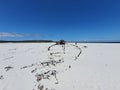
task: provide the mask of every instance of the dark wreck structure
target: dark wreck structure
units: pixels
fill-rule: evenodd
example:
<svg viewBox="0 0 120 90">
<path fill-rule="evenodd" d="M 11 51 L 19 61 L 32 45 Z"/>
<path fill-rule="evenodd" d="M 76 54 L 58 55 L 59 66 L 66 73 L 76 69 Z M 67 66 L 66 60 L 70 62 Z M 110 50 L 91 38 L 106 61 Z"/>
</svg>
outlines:
<svg viewBox="0 0 120 90">
<path fill-rule="evenodd" d="M 61 41 L 57 41 L 56 44 L 57 45 L 65 45 L 66 41 L 65 43 L 65 40 L 59 40 Z"/>
</svg>

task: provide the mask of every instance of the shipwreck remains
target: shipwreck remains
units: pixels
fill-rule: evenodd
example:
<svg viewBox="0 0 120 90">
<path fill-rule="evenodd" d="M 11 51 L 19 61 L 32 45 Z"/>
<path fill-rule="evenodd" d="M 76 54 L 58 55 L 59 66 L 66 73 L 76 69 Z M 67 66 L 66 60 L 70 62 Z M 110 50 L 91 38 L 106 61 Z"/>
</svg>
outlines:
<svg viewBox="0 0 120 90">
<path fill-rule="evenodd" d="M 57 45 L 65 45 L 65 40 L 59 40 L 61 41 L 57 41 L 56 44 Z"/>
<path fill-rule="evenodd" d="M 54 44 L 48 47 L 48 51 L 50 51 L 50 49 L 57 45 L 61 45 L 63 50 L 64 55 L 65 53 L 65 49 L 67 45 L 69 45 L 73 47 L 76 47 L 79 51 L 78 55 L 76 55 L 74 60 L 77 60 L 80 55 L 81 55 L 82 51 L 82 50 L 79 46 L 78 48 L 77 42 L 75 45 L 68 43 L 67 44 L 65 40 L 60 40 L 58 41 Z M 66 52 L 66 54 L 67 54 L 67 53 Z"/>
</svg>

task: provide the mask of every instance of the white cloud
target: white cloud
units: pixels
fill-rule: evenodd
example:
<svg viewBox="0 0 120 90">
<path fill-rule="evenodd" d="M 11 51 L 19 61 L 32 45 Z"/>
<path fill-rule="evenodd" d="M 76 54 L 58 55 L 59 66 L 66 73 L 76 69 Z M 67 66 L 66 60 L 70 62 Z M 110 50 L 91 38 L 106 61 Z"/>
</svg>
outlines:
<svg viewBox="0 0 120 90">
<path fill-rule="evenodd" d="M 29 34 L 24 34 L 14 33 L 4 32 L 0 32 L 0 37 L 11 37 L 16 38 L 14 37 L 18 38 L 29 37 L 31 35 Z"/>
<path fill-rule="evenodd" d="M 0 39 L 5 38 L 26 38 L 39 39 L 43 37 L 43 36 L 38 33 L 32 34 L 26 33 L 22 33 L 8 32 L 0 32 Z"/>
</svg>

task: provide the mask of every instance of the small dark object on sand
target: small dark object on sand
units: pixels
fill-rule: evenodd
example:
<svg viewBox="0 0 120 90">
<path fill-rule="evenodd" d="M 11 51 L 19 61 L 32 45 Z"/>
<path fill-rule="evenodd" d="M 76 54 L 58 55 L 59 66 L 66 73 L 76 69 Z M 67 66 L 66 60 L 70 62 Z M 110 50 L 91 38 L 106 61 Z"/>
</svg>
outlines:
<svg viewBox="0 0 120 90">
<path fill-rule="evenodd" d="M 87 46 L 82 46 L 85 48 L 87 48 Z"/>
<path fill-rule="evenodd" d="M 39 90 L 43 90 L 44 88 L 43 84 L 41 87 L 39 84 L 38 88 Z"/>
<path fill-rule="evenodd" d="M 0 80 L 4 79 L 3 75 L 1 75 L 0 78 Z"/>
<path fill-rule="evenodd" d="M 71 68 L 70 64 L 69 67 L 70 68 Z"/>
<path fill-rule="evenodd" d="M 14 67 L 8 66 L 4 68 L 7 72 L 8 71 L 11 69 L 14 69 L 12 68 Z"/>
<path fill-rule="evenodd" d="M 75 45 L 77 45 L 77 42 L 75 42 Z"/>
</svg>

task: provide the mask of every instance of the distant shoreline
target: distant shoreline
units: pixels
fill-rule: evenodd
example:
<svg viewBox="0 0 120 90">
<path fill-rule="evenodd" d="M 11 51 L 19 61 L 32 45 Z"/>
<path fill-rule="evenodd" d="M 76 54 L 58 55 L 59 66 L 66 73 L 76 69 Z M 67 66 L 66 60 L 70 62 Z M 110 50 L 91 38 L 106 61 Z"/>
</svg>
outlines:
<svg viewBox="0 0 120 90">
<path fill-rule="evenodd" d="M 0 40 L 0 43 L 48 43 L 55 42 L 57 41 L 49 40 L 15 40 L 17 41 L 13 40 L 15 41 L 9 40 L 10 41 L 4 40 Z M 120 41 L 67 41 L 65 42 L 72 43 L 120 43 Z"/>
<path fill-rule="evenodd" d="M 44 43 L 54 42 L 51 40 L 24 40 L 14 41 L 10 41 L 0 40 L 0 43 L 35 43 L 46 42 Z"/>
<path fill-rule="evenodd" d="M 70 41 L 74 43 L 76 42 L 79 43 L 120 43 L 120 41 Z"/>
</svg>

